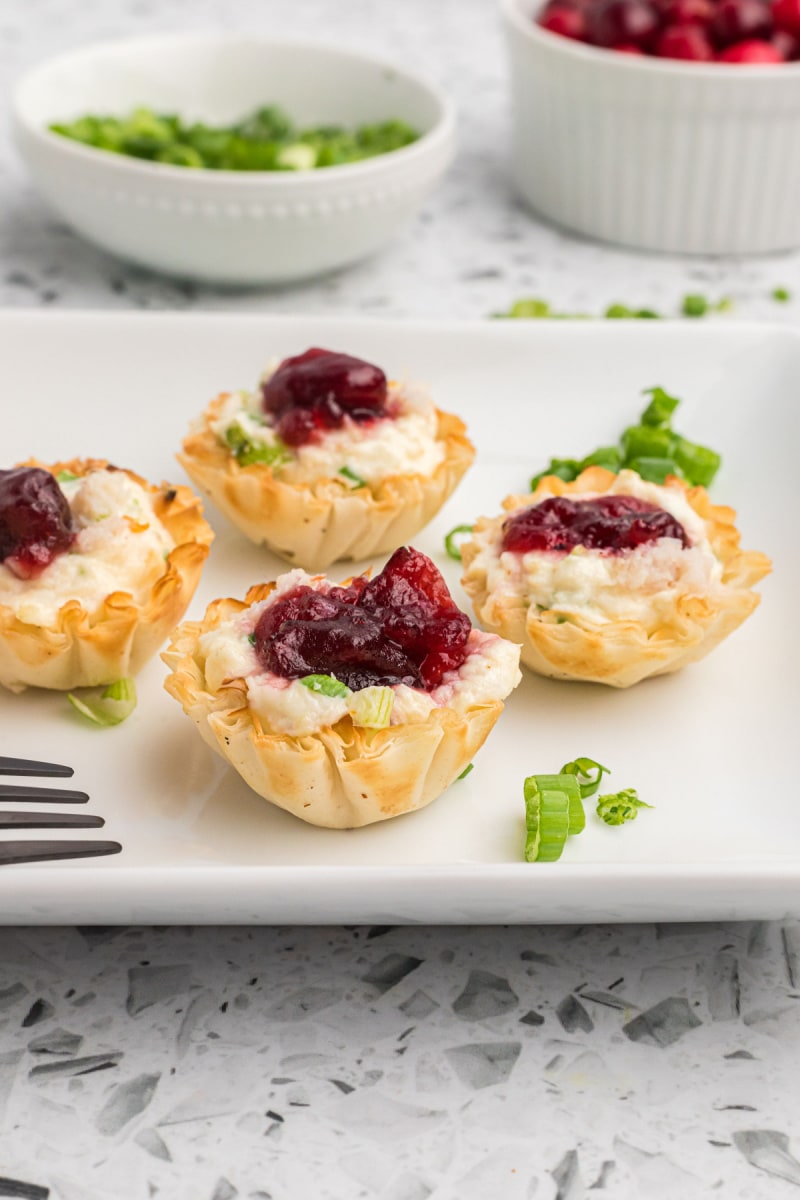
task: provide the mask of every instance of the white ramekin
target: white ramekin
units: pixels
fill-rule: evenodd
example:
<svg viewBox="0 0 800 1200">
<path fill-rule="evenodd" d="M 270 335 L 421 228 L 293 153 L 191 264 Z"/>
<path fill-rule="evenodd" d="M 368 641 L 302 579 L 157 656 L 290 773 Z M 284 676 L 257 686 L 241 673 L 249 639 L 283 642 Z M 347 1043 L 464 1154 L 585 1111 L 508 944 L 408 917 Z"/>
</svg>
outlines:
<svg viewBox="0 0 800 1200">
<path fill-rule="evenodd" d="M 800 245 L 800 65 L 736 67 L 630 56 L 587 46 L 546 31 L 534 23 L 538 0 L 502 0 L 511 61 L 513 125 L 513 172 L 521 195 L 537 212 L 560 225 L 601 240 L 662 252 L 717 254 L 748 254 L 784 250 Z"/>
<path fill-rule="evenodd" d="M 23 77 L 14 97 L 15 136 L 21 154 L 45 198 L 83 236 L 124 259 L 164 272 L 229 284 L 282 283 L 329 271 L 372 253 L 390 239 L 416 211 L 447 167 L 454 151 L 454 116 L 451 103 L 436 87 L 392 63 L 326 46 L 239 34 L 193 34 L 164 36 L 95 45 L 50 60 Z M 281 105 L 298 124 L 359 124 L 399 118 L 421 131 L 421 139 L 406 148 L 362 162 L 304 172 L 236 172 L 187 169 L 152 163 L 89 148 L 50 132 L 46 126 L 91 112 L 124 114 L 141 105 L 208 122 L 233 122 L 265 104 Z"/>
</svg>

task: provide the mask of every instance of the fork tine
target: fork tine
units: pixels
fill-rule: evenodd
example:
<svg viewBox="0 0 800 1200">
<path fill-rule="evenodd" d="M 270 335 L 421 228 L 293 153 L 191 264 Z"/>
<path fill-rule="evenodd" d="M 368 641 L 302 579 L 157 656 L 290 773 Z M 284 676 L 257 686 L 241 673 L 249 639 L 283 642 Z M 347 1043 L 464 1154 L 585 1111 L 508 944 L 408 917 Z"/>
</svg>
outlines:
<svg viewBox="0 0 800 1200">
<path fill-rule="evenodd" d="M 68 766 L 39 761 L 0 756 L 0 775 L 36 776 L 41 777 L 70 777 L 74 774 L 74 770 Z"/>
<path fill-rule="evenodd" d="M 11 800 L 39 803 L 53 803 L 80 804 L 88 802 L 88 794 L 81 791 L 33 786 L 19 785 L 6 785 L 0 784 L 0 802 Z"/>
<path fill-rule="evenodd" d="M 0 829 L 50 828 L 54 829 L 69 828 L 99 828 L 105 826 L 105 821 L 102 817 L 89 814 L 12 811 L 0 811 Z"/>
<path fill-rule="evenodd" d="M 122 849 L 120 843 L 112 841 L 48 841 L 27 840 L 23 841 L 0 841 L 0 866 L 19 863 L 102 856 L 120 853 Z"/>
</svg>

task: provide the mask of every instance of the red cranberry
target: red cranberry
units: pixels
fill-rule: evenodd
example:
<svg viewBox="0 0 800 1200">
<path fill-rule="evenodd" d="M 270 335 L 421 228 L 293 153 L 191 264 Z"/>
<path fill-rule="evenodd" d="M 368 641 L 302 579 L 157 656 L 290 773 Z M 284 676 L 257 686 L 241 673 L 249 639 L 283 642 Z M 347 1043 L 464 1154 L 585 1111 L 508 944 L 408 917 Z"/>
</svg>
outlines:
<svg viewBox="0 0 800 1200">
<path fill-rule="evenodd" d="M 772 8 L 772 15 L 775 28 L 780 31 L 789 33 L 800 40 L 800 0 L 774 0 Z"/>
<path fill-rule="evenodd" d="M 779 51 L 771 43 L 759 40 L 751 39 L 736 44 L 727 48 L 718 55 L 718 61 L 732 64 L 747 65 L 770 65 L 782 63 L 784 60 Z"/>
<path fill-rule="evenodd" d="M 699 25 L 672 26 L 664 30 L 656 43 L 655 52 L 659 57 L 692 61 L 711 61 L 714 57 L 714 52 L 705 30 Z"/>
<path fill-rule="evenodd" d="M 640 56 L 644 55 L 645 51 L 641 48 L 635 45 L 628 43 L 620 43 L 612 46 L 611 49 L 618 53 Z"/>
<path fill-rule="evenodd" d="M 671 26 L 678 26 L 697 25 L 704 26 L 709 25 L 714 14 L 714 6 L 710 0 L 668 0 L 662 10 L 665 23 Z"/>
<path fill-rule="evenodd" d="M 264 410 L 274 418 L 278 435 L 289 445 L 301 445 L 314 439 L 320 432 L 341 427 L 346 417 L 363 423 L 387 416 L 387 379 L 381 368 L 352 356 L 313 347 L 301 355 L 285 359 L 262 387 Z"/>
<path fill-rule="evenodd" d="M 588 13 L 589 37 L 594 44 L 608 48 L 621 44 L 631 44 L 647 49 L 652 44 L 658 32 L 660 22 L 656 8 L 645 0 L 603 0 Z"/>
<path fill-rule="evenodd" d="M 713 35 L 718 44 L 723 48 L 746 40 L 768 38 L 773 30 L 769 6 L 761 0 L 719 0 L 711 25 Z"/>
<path fill-rule="evenodd" d="M 19 577 L 25 579 L 36 579 L 56 556 L 69 550 L 75 539 L 70 508 L 53 475 L 43 469 L 23 467 L 0 471 L 0 560 Z"/>
<path fill-rule="evenodd" d="M 677 538 L 685 548 L 690 543 L 684 528 L 671 514 L 646 501 L 626 495 L 608 495 L 588 500 L 576 500 L 566 497 L 549 498 L 510 517 L 504 522 L 502 548 L 517 553 L 533 551 L 550 551 L 566 554 L 577 546 L 618 554 L 664 537 Z"/>
<path fill-rule="evenodd" d="M 315 673 L 333 674 L 354 691 L 370 685 L 390 686 L 401 683 L 430 690 L 437 686 L 446 671 L 458 668 L 464 660 L 471 625 L 468 617 L 457 608 L 438 569 L 426 556 L 410 548 L 399 548 L 376 578 L 357 577 L 347 588 L 333 588 L 326 595 L 304 586 L 285 596 L 264 611 L 255 630 L 255 650 L 264 668 L 287 679 Z"/>
<path fill-rule="evenodd" d="M 580 8 L 557 5 L 551 5 L 540 18 L 539 24 L 550 32 L 575 40 L 585 40 L 587 33 L 586 17 Z"/>
<path fill-rule="evenodd" d="M 780 55 L 783 61 L 789 62 L 800 58 L 800 37 L 797 37 L 783 30 L 779 30 L 772 36 L 771 43 Z"/>
</svg>

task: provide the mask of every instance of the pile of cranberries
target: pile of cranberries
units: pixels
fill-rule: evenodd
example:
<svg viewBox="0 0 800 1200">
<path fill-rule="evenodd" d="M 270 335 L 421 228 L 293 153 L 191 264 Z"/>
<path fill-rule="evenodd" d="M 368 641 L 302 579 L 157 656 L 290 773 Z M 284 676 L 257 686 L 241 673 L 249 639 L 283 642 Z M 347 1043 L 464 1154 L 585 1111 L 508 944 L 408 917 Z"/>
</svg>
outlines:
<svg viewBox="0 0 800 1200">
<path fill-rule="evenodd" d="M 53 475 L 42 468 L 20 468 L 0 470 L 0 562 L 22 579 L 36 579 L 56 556 L 69 550 L 75 539 L 71 510 Z"/>
<path fill-rule="evenodd" d="M 298 446 L 317 440 L 322 433 L 341 427 L 346 418 L 364 424 L 391 415 L 387 408 L 387 378 L 380 368 L 356 357 L 319 348 L 311 348 L 302 354 L 285 359 L 262 386 L 263 409 L 271 418 L 281 439 L 289 446 Z"/>
<path fill-rule="evenodd" d="M 609 495 L 587 500 L 575 500 L 565 497 L 552 497 L 522 510 L 506 520 L 503 526 L 502 550 L 523 554 L 532 551 L 546 551 L 568 554 L 577 546 L 612 554 L 620 554 L 664 537 L 679 539 L 684 547 L 689 546 L 689 540 L 683 527 L 671 514 L 646 501 L 627 495 Z"/>
<path fill-rule="evenodd" d="M 549 0 L 536 19 L 539 25 L 553 33 L 592 45 L 625 53 L 691 61 L 752 65 L 777 64 L 800 60 L 800 0 L 693 0 Z"/>
<path fill-rule="evenodd" d="M 411 548 L 400 547 L 377 577 L 356 576 L 348 586 L 331 588 L 326 594 L 304 585 L 282 597 L 262 613 L 255 630 L 255 651 L 264 668 L 283 678 L 295 679 L 311 674 L 331 674 L 355 691 L 371 685 L 390 686 L 402 684 L 431 691 L 439 684 L 445 672 L 462 666 L 471 627 L 470 619 L 457 608 L 437 567 L 423 554 Z"/>
</svg>

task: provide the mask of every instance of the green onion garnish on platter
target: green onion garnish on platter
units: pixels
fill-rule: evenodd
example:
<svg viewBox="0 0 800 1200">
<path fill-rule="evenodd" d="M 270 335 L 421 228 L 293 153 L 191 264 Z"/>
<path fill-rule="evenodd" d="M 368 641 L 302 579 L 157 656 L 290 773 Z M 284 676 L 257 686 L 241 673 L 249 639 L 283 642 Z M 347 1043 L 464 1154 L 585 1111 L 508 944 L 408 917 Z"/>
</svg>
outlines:
<svg viewBox="0 0 800 1200">
<path fill-rule="evenodd" d="M 462 524 L 454 527 L 445 537 L 445 548 L 446 552 L 451 559 L 460 562 L 462 561 L 462 555 L 458 539 L 465 539 L 465 535 L 471 535 L 473 530 L 473 525 Z"/>
<path fill-rule="evenodd" d="M 597 814 L 607 825 L 616 826 L 636 819 L 638 812 L 641 808 L 652 808 L 652 806 L 639 799 L 636 789 L 631 788 L 615 793 L 598 796 L 597 807 Z"/>
<path fill-rule="evenodd" d="M 643 394 L 650 397 L 638 423 L 627 427 L 621 435 L 619 445 L 601 447 L 582 459 L 552 458 L 547 468 L 533 476 L 530 485 L 532 492 L 545 476 L 554 475 L 566 482 L 572 482 L 588 467 L 598 464 L 617 474 L 622 469 L 634 470 L 646 481 L 662 484 L 670 474 L 691 485 L 709 487 L 721 465 L 721 457 L 716 451 L 683 437 L 672 429 L 672 417 L 681 401 L 660 387 L 645 389 Z"/>
<path fill-rule="evenodd" d="M 136 707 L 137 701 L 136 687 L 133 678 L 123 678 L 108 686 L 82 689 L 75 693 L 69 692 L 67 698 L 73 708 L 93 724 L 103 727 L 111 727 L 119 724 L 129 717 Z"/>
<path fill-rule="evenodd" d="M 597 793 L 603 775 L 610 773 L 608 768 L 588 757 L 581 757 L 565 764 L 558 775 L 532 775 L 525 779 L 523 788 L 526 818 L 526 836 L 524 856 L 526 862 L 553 862 L 560 858 L 568 836 L 578 834 L 585 828 L 586 820 L 583 801 Z M 635 789 L 625 789 L 620 792 L 598 796 L 596 814 L 608 825 L 620 825 L 637 817 L 639 809 L 653 807 L 640 800 Z"/>
</svg>

